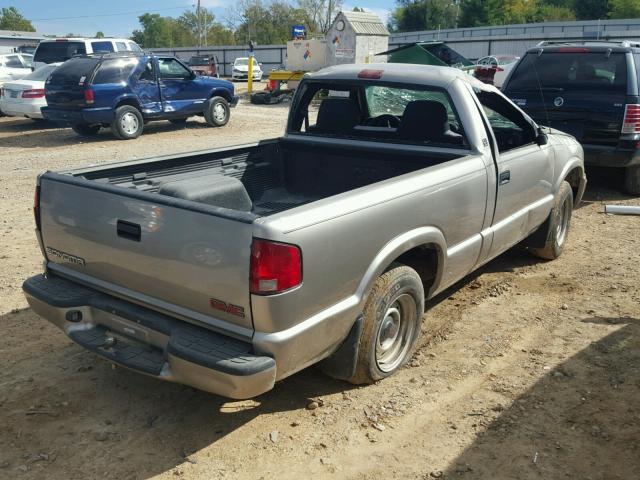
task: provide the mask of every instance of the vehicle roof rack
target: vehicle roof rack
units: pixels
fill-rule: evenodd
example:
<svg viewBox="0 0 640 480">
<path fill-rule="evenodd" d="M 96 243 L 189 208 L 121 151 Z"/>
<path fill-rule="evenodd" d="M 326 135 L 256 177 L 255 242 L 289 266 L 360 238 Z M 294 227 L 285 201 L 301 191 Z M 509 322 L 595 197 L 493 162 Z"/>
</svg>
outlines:
<svg viewBox="0 0 640 480">
<path fill-rule="evenodd" d="M 636 41 L 622 40 L 607 40 L 605 39 L 601 40 L 587 39 L 582 40 L 572 40 L 542 41 L 537 44 L 537 47 L 551 46 L 568 45 L 584 45 L 593 44 L 605 46 L 606 45 L 614 45 L 622 47 L 629 47 L 640 48 L 640 42 Z"/>
</svg>

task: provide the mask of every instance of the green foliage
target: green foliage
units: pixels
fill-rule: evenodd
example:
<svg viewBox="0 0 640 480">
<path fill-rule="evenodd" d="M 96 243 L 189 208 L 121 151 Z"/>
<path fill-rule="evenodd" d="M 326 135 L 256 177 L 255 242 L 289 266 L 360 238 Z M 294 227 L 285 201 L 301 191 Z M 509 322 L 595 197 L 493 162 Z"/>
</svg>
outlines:
<svg viewBox="0 0 640 480">
<path fill-rule="evenodd" d="M 239 5 L 240 9 L 236 14 L 236 20 L 235 39 L 237 44 L 247 44 L 251 40 L 258 45 L 275 44 L 283 44 L 291 38 L 291 26 L 295 24 L 304 24 L 310 31 L 314 31 L 314 25 L 308 13 L 301 8 L 295 8 L 285 1 L 281 0 L 275 0 L 267 6 L 260 0 L 245 0 Z"/>
<path fill-rule="evenodd" d="M 163 17 L 158 14 L 147 13 L 138 17 L 142 28 L 134 31 L 131 38 L 139 44 L 146 48 L 194 46 L 199 43 L 203 45 L 231 45 L 235 44 L 233 32 L 215 20 L 215 16 L 206 9 L 201 9 L 200 16 L 200 30 L 198 26 L 198 18 L 193 11 L 186 11 L 177 19 L 170 17 Z"/>
<path fill-rule="evenodd" d="M 6 7 L 1 9 L 0 14 L 0 29 L 5 30 L 25 31 L 34 32 L 35 29 L 29 20 L 25 19 L 18 11 L 15 7 Z"/>
<path fill-rule="evenodd" d="M 611 9 L 610 14 L 610 18 L 619 19 L 625 19 L 636 18 L 640 17 L 640 0 L 611 0 L 610 3 Z"/>
<path fill-rule="evenodd" d="M 398 0 L 398 6 L 391 16 L 389 22 L 389 27 L 394 31 L 430 30 L 452 28 L 456 26 L 456 18 L 458 11 L 458 7 L 450 0 Z"/>
<path fill-rule="evenodd" d="M 97 33 L 96 31 L 95 38 L 104 38 L 105 36 L 103 32 L 102 31 L 98 31 Z"/>
</svg>

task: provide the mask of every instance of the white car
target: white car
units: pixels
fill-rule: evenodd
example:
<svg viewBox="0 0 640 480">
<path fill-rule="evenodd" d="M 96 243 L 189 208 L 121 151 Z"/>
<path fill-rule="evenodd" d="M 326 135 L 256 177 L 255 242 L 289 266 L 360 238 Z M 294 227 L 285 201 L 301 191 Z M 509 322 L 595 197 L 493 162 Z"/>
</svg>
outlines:
<svg viewBox="0 0 640 480">
<path fill-rule="evenodd" d="M 26 117 L 33 119 L 42 119 L 41 107 L 47 106 L 45 95 L 45 82 L 49 76 L 61 63 L 55 63 L 40 68 L 21 79 L 5 83 L 0 91 L 0 111 L 8 116 Z"/>
<path fill-rule="evenodd" d="M 22 78 L 32 72 L 31 66 L 33 57 L 32 55 L 19 53 L 14 53 L 12 54 L 8 54 L 0 55 L 0 85 L 5 82 Z"/>
<path fill-rule="evenodd" d="M 232 76 L 232 80 L 248 80 L 249 57 L 243 57 L 241 58 L 236 58 L 233 64 Z M 253 61 L 253 81 L 259 81 L 262 79 L 263 73 L 261 66 L 254 58 Z"/>
<path fill-rule="evenodd" d="M 511 55 L 493 55 L 478 59 L 474 72 L 474 76 L 481 81 L 485 83 L 491 84 L 498 88 L 501 88 L 511 70 L 520 58 L 519 56 Z"/>
<path fill-rule="evenodd" d="M 44 40 L 39 43 L 34 54 L 33 65 L 37 69 L 46 64 L 63 62 L 71 58 L 75 55 L 129 51 L 141 52 L 142 50 L 138 44 L 129 39 L 113 38 L 55 38 L 57 39 Z"/>
</svg>

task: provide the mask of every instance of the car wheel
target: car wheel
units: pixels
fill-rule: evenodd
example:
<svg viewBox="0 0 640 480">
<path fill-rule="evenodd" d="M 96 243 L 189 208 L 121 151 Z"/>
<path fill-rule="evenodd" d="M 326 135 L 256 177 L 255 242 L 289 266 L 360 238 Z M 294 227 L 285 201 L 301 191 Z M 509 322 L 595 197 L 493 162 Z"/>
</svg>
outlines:
<svg viewBox="0 0 640 480">
<path fill-rule="evenodd" d="M 563 181 L 555 198 L 554 205 L 550 214 L 544 225 L 544 236 L 545 242 L 543 248 L 529 248 L 530 252 L 536 256 L 543 259 L 552 260 L 558 258 L 561 254 L 565 246 L 570 228 L 570 224 L 573 208 L 573 193 L 570 185 L 567 181 Z"/>
<path fill-rule="evenodd" d="M 100 131 L 101 127 L 100 125 L 77 124 L 72 126 L 72 130 L 76 133 L 83 136 L 88 136 L 97 134 Z"/>
<path fill-rule="evenodd" d="M 640 195 L 640 165 L 633 165 L 625 168 L 625 189 L 627 193 L 634 195 Z"/>
<path fill-rule="evenodd" d="M 205 119 L 208 125 L 217 127 L 226 125 L 230 117 L 230 108 L 228 102 L 222 97 L 217 96 L 208 100 L 205 107 L 204 114 Z"/>
<path fill-rule="evenodd" d="M 358 344 L 359 348 L 354 374 L 347 380 L 355 384 L 371 383 L 391 375 L 401 368 L 413 355 L 419 335 L 424 309 L 424 293 L 422 281 L 416 271 L 406 266 L 396 264 L 377 279 L 368 297 L 363 313 L 363 325 Z"/>
<path fill-rule="evenodd" d="M 142 134 L 144 126 L 144 120 L 139 110 L 131 105 L 124 105 L 117 108 L 115 114 L 115 118 L 111 126 L 112 131 L 117 138 L 125 140 L 138 138 Z"/>
</svg>

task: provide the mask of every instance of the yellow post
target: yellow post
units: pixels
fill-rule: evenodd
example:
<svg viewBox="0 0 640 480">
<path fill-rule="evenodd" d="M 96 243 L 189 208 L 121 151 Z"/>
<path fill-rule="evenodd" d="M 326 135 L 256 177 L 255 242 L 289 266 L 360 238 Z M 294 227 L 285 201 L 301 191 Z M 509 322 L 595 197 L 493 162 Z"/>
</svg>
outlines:
<svg viewBox="0 0 640 480">
<path fill-rule="evenodd" d="M 248 66 L 248 91 L 251 95 L 252 92 L 253 82 L 253 53 L 250 53 L 249 57 Z"/>
</svg>

